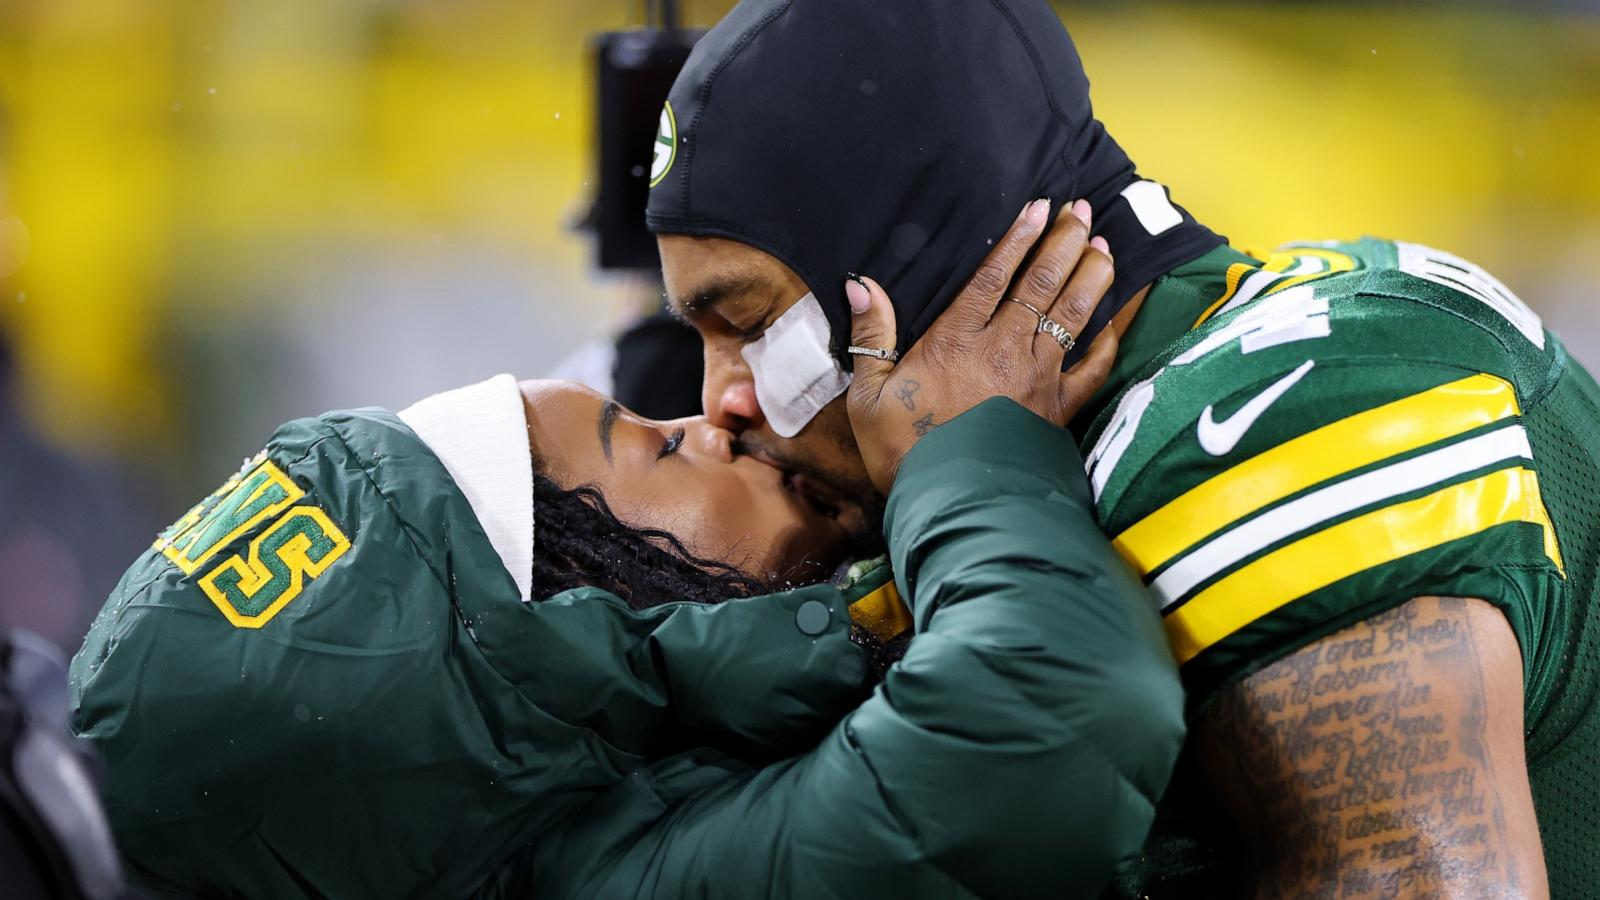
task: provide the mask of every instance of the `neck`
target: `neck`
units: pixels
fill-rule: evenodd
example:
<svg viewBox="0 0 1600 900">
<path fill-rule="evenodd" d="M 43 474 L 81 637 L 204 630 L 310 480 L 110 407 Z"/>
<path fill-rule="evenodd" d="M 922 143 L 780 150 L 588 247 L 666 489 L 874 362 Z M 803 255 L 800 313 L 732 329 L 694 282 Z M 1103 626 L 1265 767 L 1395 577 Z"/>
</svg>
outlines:
<svg viewBox="0 0 1600 900">
<path fill-rule="evenodd" d="M 1146 284 L 1135 292 L 1121 309 L 1113 317 L 1107 326 L 1114 334 L 1119 342 L 1132 324 L 1151 290 L 1152 284 Z"/>
<path fill-rule="evenodd" d="M 1081 440 L 1100 413 L 1119 393 L 1128 380 L 1127 371 L 1132 362 L 1126 352 L 1130 347 L 1124 340 L 1154 286 L 1153 281 L 1138 289 L 1104 326 L 1114 334 L 1118 344 L 1117 357 L 1106 381 L 1078 414 L 1069 427 Z"/>
<path fill-rule="evenodd" d="M 1140 178 L 1108 137 L 1101 145 L 1102 154 L 1122 161 L 1123 165 L 1094 183 L 1099 186 L 1083 192 L 1094 208 L 1093 232 L 1109 241 L 1116 262 L 1116 281 L 1084 330 L 1089 340 L 1114 319 L 1121 319 L 1125 328 L 1133 317 L 1127 311 L 1136 293 L 1142 295 L 1159 278 L 1227 242 L 1172 202 L 1164 186 Z M 1069 364 L 1082 357 L 1068 356 Z"/>
<path fill-rule="evenodd" d="M 1074 428 L 1081 436 L 1098 415 L 1134 380 L 1147 374 L 1147 366 L 1194 326 L 1204 314 L 1226 291 L 1227 273 L 1231 266 L 1250 259 L 1225 245 L 1220 245 L 1194 259 L 1170 266 L 1152 276 L 1133 281 L 1125 302 L 1106 313 L 1105 326 L 1112 330 L 1117 340 L 1117 358 L 1105 383 L 1075 421 Z"/>
</svg>

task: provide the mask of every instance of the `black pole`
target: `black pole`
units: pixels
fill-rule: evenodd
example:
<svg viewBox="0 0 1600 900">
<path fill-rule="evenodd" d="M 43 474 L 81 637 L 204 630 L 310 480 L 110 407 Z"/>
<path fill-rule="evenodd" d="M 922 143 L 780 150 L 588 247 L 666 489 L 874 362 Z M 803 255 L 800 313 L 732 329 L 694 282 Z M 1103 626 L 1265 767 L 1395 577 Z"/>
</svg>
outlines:
<svg viewBox="0 0 1600 900">
<path fill-rule="evenodd" d="M 658 0 L 659 16 L 660 27 L 666 30 L 673 30 L 679 28 L 679 7 L 678 0 Z"/>
</svg>

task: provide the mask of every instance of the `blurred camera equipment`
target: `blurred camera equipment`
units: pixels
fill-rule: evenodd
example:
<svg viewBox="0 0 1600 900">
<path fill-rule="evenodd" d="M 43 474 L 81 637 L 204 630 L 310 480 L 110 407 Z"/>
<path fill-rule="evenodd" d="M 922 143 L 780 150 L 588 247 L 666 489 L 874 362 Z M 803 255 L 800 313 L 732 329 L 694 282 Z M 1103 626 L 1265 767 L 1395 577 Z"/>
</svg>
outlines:
<svg viewBox="0 0 1600 900">
<path fill-rule="evenodd" d="M 66 664 L 52 644 L 24 632 L 0 632 L 0 865 L 4 896 L 18 900 L 107 900 L 125 896 L 118 859 L 90 771 L 91 757 L 68 732 L 68 690 Z"/>
<path fill-rule="evenodd" d="M 597 195 L 583 225 L 595 233 L 598 265 L 604 271 L 635 271 L 653 276 L 660 271 L 655 237 L 647 231 L 644 220 L 655 139 L 663 106 L 671 86 L 703 30 L 679 28 L 676 0 L 656 0 L 646 4 L 646 29 L 601 33 L 594 41 L 598 162 Z"/>
<path fill-rule="evenodd" d="M 645 226 L 650 177 L 662 111 L 672 83 L 704 29 L 681 29 L 677 0 L 649 0 L 645 4 L 645 29 L 600 33 L 593 42 L 596 109 L 597 187 L 595 196 L 579 227 L 594 234 L 597 267 L 603 271 L 636 275 L 646 287 L 639 317 L 628 323 L 611 344 L 588 357 L 604 368 L 598 373 L 586 373 L 582 365 L 559 373 L 603 390 L 631 409 L 652 418 L 673 419 L 700 413 L 700 384 L 703 372 L 699 339 L 692 329 L 668 315 L 660 299 L 659 258 L 654 237 Z"/>
</svg>

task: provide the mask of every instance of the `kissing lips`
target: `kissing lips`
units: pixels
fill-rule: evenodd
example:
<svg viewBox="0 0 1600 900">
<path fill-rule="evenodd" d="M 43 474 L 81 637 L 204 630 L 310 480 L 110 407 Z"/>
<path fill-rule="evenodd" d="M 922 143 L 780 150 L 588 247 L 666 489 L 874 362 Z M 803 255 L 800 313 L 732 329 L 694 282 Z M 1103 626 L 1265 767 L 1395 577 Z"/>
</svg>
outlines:
<svg viewBox="0 0 1600 900">
<path fill-rule="evenodd" d="M 869 525 L 869 517 L 860 498 L 853 496 L 810 467 L 796 464 L 786 458 L 774 454 L 747 437 L 741 436 L 735 443 L 735 452 L 748 456 L 779 471 L 782 486 L 807 507 L 822 516 L 832 519 L 852 535 L 859 535 L 869 529 L 876 530 L 876 525 Z"/>
<path fill-rule="evenodd" d="M 841 511 L 841 505 L 836 494 L 816 479 L 808 478 L 805 474 L 789 472 L 784 474 L 783 481 L 785 488 L 800 497 L 812 510 L 825 517 L 837 519 Z"/>
</svg>

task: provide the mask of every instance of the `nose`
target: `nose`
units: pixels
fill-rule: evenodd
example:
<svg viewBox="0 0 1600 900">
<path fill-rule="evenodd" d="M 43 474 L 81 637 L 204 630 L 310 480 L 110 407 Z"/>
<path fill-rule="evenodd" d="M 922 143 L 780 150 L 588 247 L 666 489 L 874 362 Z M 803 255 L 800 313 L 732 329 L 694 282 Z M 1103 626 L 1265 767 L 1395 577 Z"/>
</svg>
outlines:
<svg viewBox="0 0 1600 900">
<path fill-rule="evenodd" d="M 733 446 L 733 433 L 710 422 L 707 418 L 702 416 L 681 420 L 688 441 L 695 452 L 723 463 L 731 463 L 734 457 Z"/>
<path fill-rule="evenodd" d="M 765 421 L 757 399 L 753 376 L 744 360 L 735 354 L 731 360 L 728 353 L 708 348 L 705 355 L 705 373 L 702 395 L 703 408 L 710 424 L 732 432 L 740 432 L 757 427 Z"/>
</svg>

